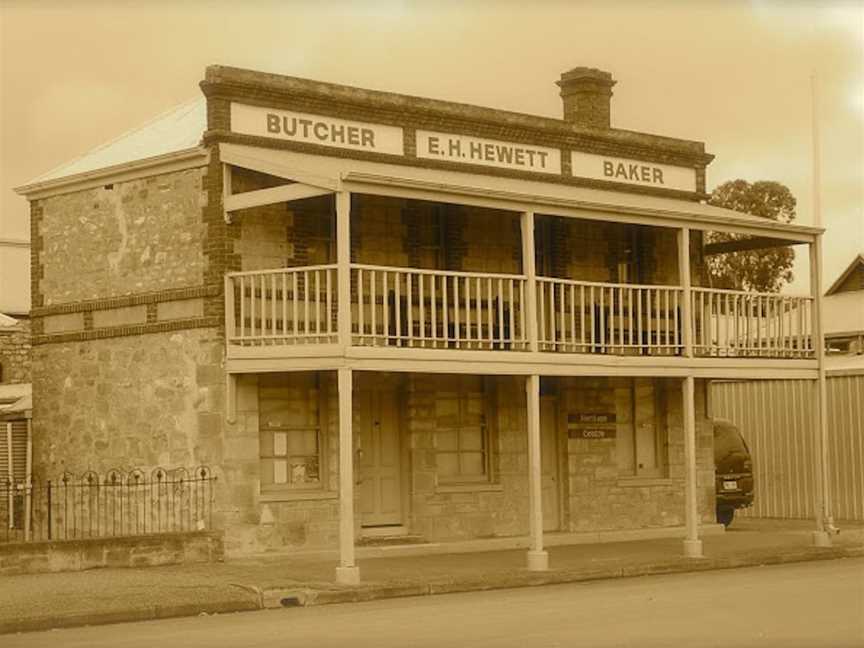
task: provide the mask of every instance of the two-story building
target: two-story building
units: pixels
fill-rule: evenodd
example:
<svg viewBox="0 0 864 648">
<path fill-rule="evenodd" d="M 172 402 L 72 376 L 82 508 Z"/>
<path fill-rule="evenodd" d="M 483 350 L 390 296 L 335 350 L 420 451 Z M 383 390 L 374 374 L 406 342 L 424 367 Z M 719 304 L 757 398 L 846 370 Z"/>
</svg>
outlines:
<svg viewBox="0 0 864 648">
<path fill-rule="evenodd" d="M 35 468 L 42 472 L 133 466 L 209 464 L 220 477 L 218 518 L 233 553 L 275 548 L 340 550 L 339 581 L 356 582 L 355 544 L 383 536 L 433 542 L 527 536 L 529 568 L 547 567 L 544 537 L 567 532 L 684 528 L 686 555 L 701 556 L 700 525 L 714 522 L 712 428 L 705 414 L 706 381 L 713 378 L 819 378 L 818 298 L 715 290 L 704 284 L 702 233 L 711 230 L 744 234 L 742 246 L 809 245 L 818 287 L 819 229 L 769 221 L 704 204 L 709 156 L 701 143 L 610 127 L 611 74 L 579 67 L 560 76 L 563 120 L 213 65 L 200 85 L 204 96 L 19 189 L 32 202 Z"/>
</svg>

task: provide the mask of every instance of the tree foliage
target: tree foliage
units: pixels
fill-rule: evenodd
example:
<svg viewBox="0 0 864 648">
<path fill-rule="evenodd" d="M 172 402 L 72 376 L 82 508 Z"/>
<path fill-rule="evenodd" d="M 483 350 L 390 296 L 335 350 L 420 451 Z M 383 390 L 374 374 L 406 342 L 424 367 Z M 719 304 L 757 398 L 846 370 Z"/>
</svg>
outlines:
<svg viewBox="0 0 864 648">
<path fill-rule="evenodd" d="M 706 260 L 710 285 L 716 288 L 777 292 L 786 283 L 791 282 L 793 278 L 792 267 L 795 255 L 792 247 L 776 247 L 749 251 L 740 251 L 708 256 Z M 794 221 L 796 214 L 796 200 L 789 189 L 781 183 L 772 181 L 759 181 L 752 183 L 738 179 L 720 184 L 711 194 L 709 204 L 785 223 Z M 709 232 L 706 236 L 706 243 L 715 243 L 748 238 L 749 236 L 719 232 Z"/>
</svg>

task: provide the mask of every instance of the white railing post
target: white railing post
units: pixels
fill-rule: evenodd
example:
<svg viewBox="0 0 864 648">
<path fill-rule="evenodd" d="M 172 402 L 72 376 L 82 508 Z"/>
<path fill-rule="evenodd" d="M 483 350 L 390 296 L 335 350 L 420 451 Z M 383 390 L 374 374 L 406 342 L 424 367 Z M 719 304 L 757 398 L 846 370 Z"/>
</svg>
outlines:
<svg viewBox="0 0 864 648">
<path fill-rule="evenodd" d="M 338 290 L 337 307 L 338 311 L 337 322 L 337 332 L 339 344 L 343 349 L 347 349 L 351 344 L 351 299 L 350 282 L 351 278 L 350 221 L 350 207 L 351 193 L 346 191 L 340 191 L 335 193 L 337 229 L 337 280 Z"/>
<path fill-rule="evenodd" d="M 680 319 L 683 335 L 683 356 L 688 357 L 693 357 L 693 327 L 692 304 L 692 292 L 689 244 L 690 230 L 687 226 L 677 230 L 678 245 L 679 269 L 679 282 L 681 286 L 682 294 L 681 307 L 682 315 Z"/>
<path fill-rule="evenodd" d="M 537 297 L 537 284 L 535 246 L 534 212 L 529 211 L 521 213 L 521 230 L 523 273 L 526 279 L 526 304 L 522 304 L 526 314 L 526 320 L 528 349 L 534 352 L 539 351 L 537 319 L 538 302 Z"/>
<path fill-rule="evenodd" d="M 230 344 L 235 335 L 236 330 L 235 315 L 235 301 L 233 283 L 233 279 L 229 276 L 225 274 L 224 281 L 224 295 L 226 330 L 226 343 Z M 241 326 L 242 329 L 242 321 Z"/>
<path fill-rule="evenodd" d="M 830 505 L 827 424 L 827 392 L 825 366 L 825 346 L 822 316 L 822 264 L 821 235 L 818 235 L 813 242 L 809 244 L 811 275 L 811 291 L 813 300 L 812 319 L 812 340 L 818 365 L 815 386 L 815 406 L 816 454 L 815 461 L 817 488 L 816 517 L 816 529 L 813 534 L 813 544 L 817 546 L 831 546 L 831 540 L 828 532 L 833 526 Z"/>
</svg>

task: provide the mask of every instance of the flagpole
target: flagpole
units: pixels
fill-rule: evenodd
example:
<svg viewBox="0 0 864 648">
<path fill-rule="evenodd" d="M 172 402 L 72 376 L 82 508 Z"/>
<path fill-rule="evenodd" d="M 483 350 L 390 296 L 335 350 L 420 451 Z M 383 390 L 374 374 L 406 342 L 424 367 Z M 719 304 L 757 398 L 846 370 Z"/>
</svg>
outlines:
<svg viewBox="0 0 864 648">
<path fill-rule="evenodd" d="M 836 531 L 834 525 L 831 509 L 828 450 L 827 389 L 825 362 L 824 319 L 822 293 L 822 235 L 818 234 L 812 244 L 811 252 L 811 264 L 815 263 L 815 268 L 811 266 L 812 288 L 817 316 L 819 320 L 813 330 L 817 363 L 816 398 L 818 411 L 815 419 L 818 444 L 817 469 L 820 511 L 817 511 L 817 529 L 814 539 L 816 545 L 830 545 L 829 534 Z M 821 170 L 818 103 L 818 82 L 816 72 L 812 71 L 810 78 L 811 102 L 812 164 L 812 191 L 813 223 L 815 227 L 822 227 L 821 198 Z"/>
</svg>

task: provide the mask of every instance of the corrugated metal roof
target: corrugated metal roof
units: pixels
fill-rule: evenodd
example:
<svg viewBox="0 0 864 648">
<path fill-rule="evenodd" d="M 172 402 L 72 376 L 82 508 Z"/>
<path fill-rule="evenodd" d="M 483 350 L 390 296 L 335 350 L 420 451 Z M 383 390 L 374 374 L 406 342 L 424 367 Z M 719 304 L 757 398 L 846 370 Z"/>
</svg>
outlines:
<svg viewBox="0 0 864 648">
<path fill-rule="evenodd" d="M 165 113 L 74 160 L 64 164 L 30 181 L 27 185 L 41 183 L 185 150 L 197 146 L 206 127 L 206 98 L 200 97 L 176 107 Z"/>
</svg>

